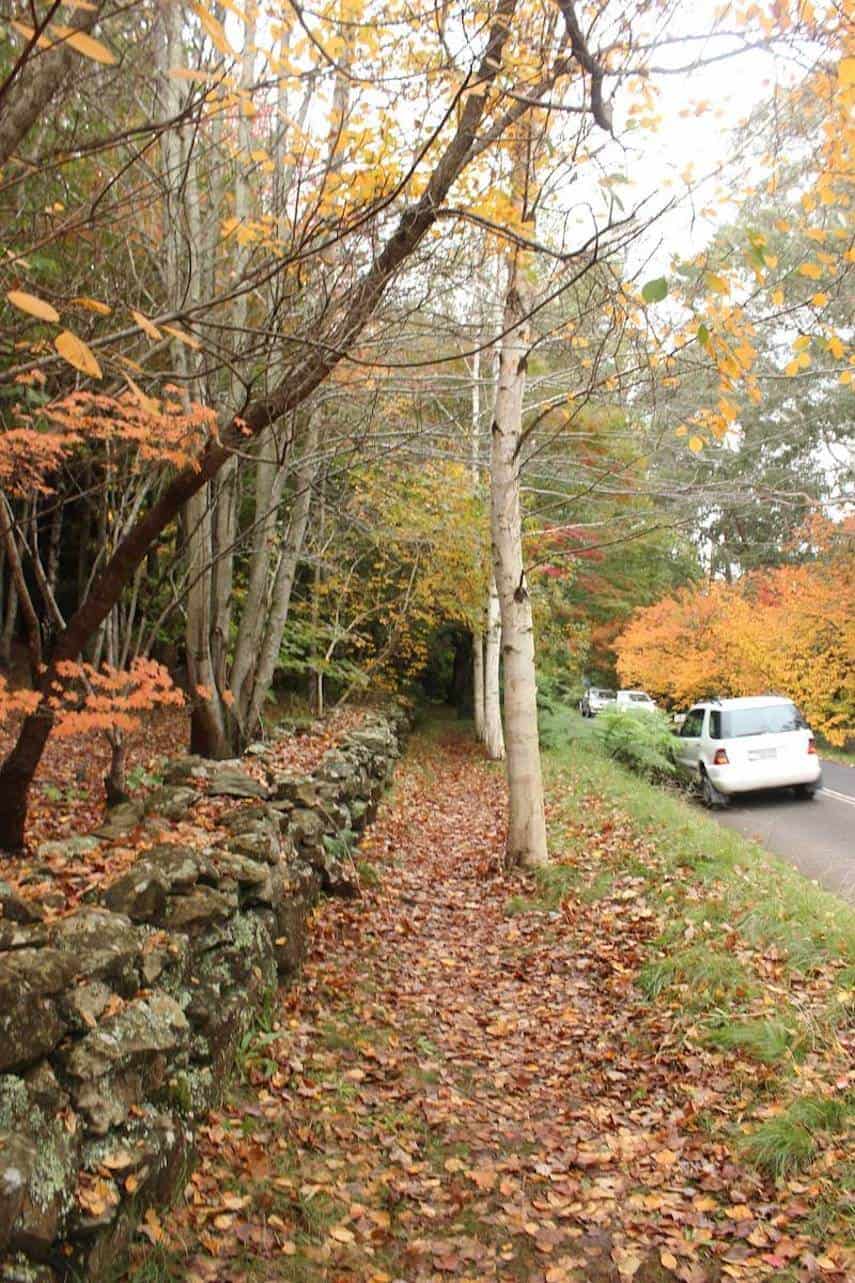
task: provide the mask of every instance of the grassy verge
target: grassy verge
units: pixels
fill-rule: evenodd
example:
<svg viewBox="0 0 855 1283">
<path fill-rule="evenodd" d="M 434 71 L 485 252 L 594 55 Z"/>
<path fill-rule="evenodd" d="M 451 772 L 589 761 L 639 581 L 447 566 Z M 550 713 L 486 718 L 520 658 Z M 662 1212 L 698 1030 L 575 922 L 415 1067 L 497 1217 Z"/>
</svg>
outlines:
<svg viewBox="0 0 855 1283">
<path fill-rule="evenodd" d="M 570 711 L 546 717 L 545 771 L 554 864 L 540 877 L 536 903 L 543 910 L 555 909 L 563 894 L 582 903 L 635 890 L 650 910 L 651 928 L 633 986 L 659 1015 L 666 1013 L 675 1036 L 727 1068 L 739 1098 L 738 1125 L 731 1110 L 709 1122 L 728 1144 L 773 1179 L 821 1165 L 825 1175 L 816 1215 L 831 1218 L 852 1211 L 855 1170 L 845 1154 L 855 1126 L 855 1082 L 851 1071 L 855 1005 L 855 911 L 740 835 L 719 826 L 677 792 L 652 786 L 602 755 L 587 722 Z M 512 902 L 508 912 L 524 911 Z"/>
</svg>

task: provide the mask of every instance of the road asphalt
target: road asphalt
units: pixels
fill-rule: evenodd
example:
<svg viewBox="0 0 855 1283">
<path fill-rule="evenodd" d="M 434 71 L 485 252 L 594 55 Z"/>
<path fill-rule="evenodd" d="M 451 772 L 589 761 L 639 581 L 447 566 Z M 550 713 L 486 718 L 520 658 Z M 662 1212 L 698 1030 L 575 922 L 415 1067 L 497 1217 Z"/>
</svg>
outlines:
<svg viewBox="0 0 855 1283">
<path fill-rule="evenodd" d="M 711 813 L 720 823 L 754 839 L 767 850 L 795 865 L 803 874 L 849 902 L 855 905 L 855 768 L 822 759 L 823 787 L 811 801 L 796 798 L 788 791 L 770 791 L 735 797 L 727 809 Z"/>
</svg>

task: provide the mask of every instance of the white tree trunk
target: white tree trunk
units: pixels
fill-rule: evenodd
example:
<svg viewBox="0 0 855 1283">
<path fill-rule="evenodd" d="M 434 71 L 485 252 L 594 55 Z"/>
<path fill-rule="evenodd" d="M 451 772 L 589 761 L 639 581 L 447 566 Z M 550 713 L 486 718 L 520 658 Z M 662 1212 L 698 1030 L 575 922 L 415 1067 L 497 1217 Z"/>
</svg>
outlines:
<svg viewBox="0 0 855 1283">
<path fill-rule="evenodd" d="M 485 744 L 488 756 L 491 760 L 500 761 L 506 756 L 501 707 L 500 684 L 501 639 L 502 634 L 500 605 L 494 575 L 491 570 L 487 607 L 487 624 L 485 638 L 484 712 Z"/>
<path fill-rule="evenodd" d="M 504 671 L 504 701 L 509 799 L 509 824 L 506 851 L 507 865 L 531 867 L 548 863 L 548 857 L 537 716 L 535 658 L 531 603 L 527 587 L 523 560 L 519 454 L 529 326 L 522 277 L 515 252 L 509 274 L 494 421 L 492 427 L 491 480 L 491 517 L 495 576 L 501 612 Z"/>
<path fill-rule="evenodd" d="M 280 556 L 251 687 L 244 683 L 243 693 L 245 703 L 241 711 L 241 721 L 248 736 L 255 732 L 273 678 L 288 617 L 292 592 L 303 548 L 313 495 L 313 488 L 318 465 L 318 430 L 316 422 L 310 422 L 304 445 L 302 458 L 296 474 L 296 487 L 289 524 Z"/>
</svg>

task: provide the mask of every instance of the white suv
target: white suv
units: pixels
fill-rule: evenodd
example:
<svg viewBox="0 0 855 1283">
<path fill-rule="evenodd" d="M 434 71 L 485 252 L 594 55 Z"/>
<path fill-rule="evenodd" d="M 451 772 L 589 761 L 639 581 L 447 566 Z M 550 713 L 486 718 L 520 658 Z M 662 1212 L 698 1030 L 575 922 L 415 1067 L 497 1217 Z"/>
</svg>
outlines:
<svg viewBox="0 0 855 1283">
<path fill-rule="evenodd" d="M 614 690 L 602 688 L 595 688 L 591 687 L 585 692 L 580 703 L 580 710 L 583 716 L 592 717 L 615 703 L 615 694 Z"/>
<path fill-rule="evenodd" d="M 803 797 L 811 798 L 821 785 L 821 769 L 813 735 L 805 719 L 793 703 L 784 697 L 757 696 L 706 701 L 697 704 L 687 713 L 679 733 L 675 755 L 681 770 L 700 784 L 705 805 L 713 807 L 726 805 L 730 795 L 758 789 L 793 788 Z"/>
<path fill-rule="evenodd" d="M 622 689 L 617 692 L 616 704 L 619 709 L 638 711 L 655 711 L 658 706 L 649 694 L 643 690 Z"/>
</svg>

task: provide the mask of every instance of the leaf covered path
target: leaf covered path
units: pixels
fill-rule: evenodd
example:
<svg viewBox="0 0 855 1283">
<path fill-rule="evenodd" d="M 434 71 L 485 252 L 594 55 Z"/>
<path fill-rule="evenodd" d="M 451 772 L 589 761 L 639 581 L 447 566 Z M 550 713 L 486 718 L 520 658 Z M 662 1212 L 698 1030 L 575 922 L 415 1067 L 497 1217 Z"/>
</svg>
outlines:
<svg viewBox="0 0 855 1283">
<path fill-rule="evenodd" d="M 246 1083 L 201 1133 L 202 1163 L 191 1179 L 189 1202 L 162 1224 L 152 1215 L 147 1226 L 165 1275 L 191 1281 L 299 1280 L 303 1283 L 421 1283 L 428 1280 L 532 1280 L 549 1283 L 781 1278 L 802 1277 L 801 1269 L 837 1281 L 844 1267 L 793 1229 L 807 1206 L 778 1204 L 755 1172 L 741 1166 L 704 1123 L 705 1109 L 733 1090 L 732 1075 L 713 1057 L 707 1062 L 676 1041 L 633 982 L 655 919 L 631 875 L 615 879 L 606 896 L 589 902 L 570 894 L 559 911 L 507 914 L 508 900 L 522 885 L 500 873 L 504 779 L 451 727 L 434 739 L 418 738 L 398 772 L 395 789 L 360 851 L 367 886 L 364 902 L 323 904 L 314 925 L 312 951 L 301 979 L 246 1050 Z"/>
</svg>

